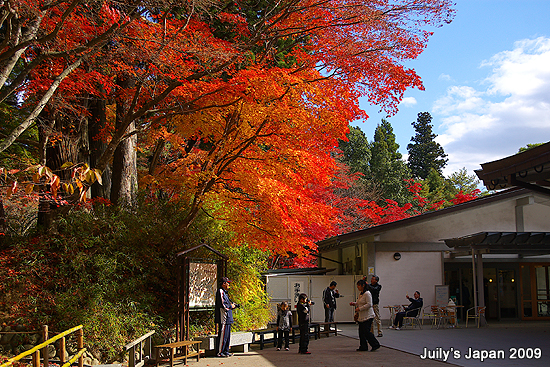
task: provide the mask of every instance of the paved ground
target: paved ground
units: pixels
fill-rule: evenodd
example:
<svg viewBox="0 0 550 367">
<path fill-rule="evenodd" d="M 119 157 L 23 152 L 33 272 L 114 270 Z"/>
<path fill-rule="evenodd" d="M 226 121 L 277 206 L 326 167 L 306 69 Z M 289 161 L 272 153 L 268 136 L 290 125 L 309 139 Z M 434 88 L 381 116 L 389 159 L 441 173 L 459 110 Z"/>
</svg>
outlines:
<svg viewBox="0 0 550 367">
<path fill-rule="evenodd" d="M 479 328 L 432 329 L 428 326 L 423 329 L 405 330 L 398 331 L 385 329 L 383 338 L 378 338 L 383 347 L 375 352 L 358 352 L 357 326 L 353 324 L 339 324 L 340 335 L 336 337 L 332 336 L 310 341 L 311 355 L 301 355 L 297 353 L 297 344 L 290 344 L 290 351 L 277 351 L 272 347 L 268 347 L 263 350 L 253 349 L 247 354 L 237 353 L 231 358 L 204 358 L 199 362 L 193 359 L 187 363 L 192 367 L 241 367 L 245 366 L 258 367 L 283 367 L 291 366 L 310 367 L 325 366 L 329 367 L 350 366 L 413 366 L 442 367 L 455 365 L 468 367 L 481 366 L 548 366 L 550 362 L 550 322 L 519 322 L 515 323 L 492 323 L 486 328 Z M 425 348 L 430 351 L 450 351 L 447 362 L 420 358 L 425 352 Z M 479 358 L 467 358 L 469 347 L 480 352 Z M 501 357 L 504 353 L 504 358 L 494 359 L 488 354 L 482 363 L 480 359 L 484 353 L 488 353 L 492 350 L 496 351 L 494 357 Z M 516 358 L 513 357 L 511 348 L 517 348 Z M 539 351 L 534 348 L 540 348 L 540 357 L 535 359 Z"/>
<path fill-rule="evenodd" d="M 199 362 L 194 359 L 187 362 L 190 367 L 216 367 L 220 366 L 227 367 L 287 367 L 291 366 L 310 367 L 358 367 L 367 365 L 372 367 L 393 366 L 411 366 L 420 365 L 428 367 L 446 367 L 446 363 L 435 361 L 421 361 L 418 356 L 384 347 L 374 352 L 357 352 L 358 340 L 344 336 L 332 336 L 310 341 L 309 350 L 313 354 L 307 355 L 297 354 L 298 344 L 290 344 L 290 351 L 278 351 L 273 347 L 269 347 L 262 350 L 251 350 L 248 354 L 236 353 L 233 357 L 225 358 L 218 358 L 214 357 L 204 358 Z"/>
<path fill-rule="evenodd" d="M 498 323 L 490 322 L 489 327 L 476 328 L 470 326 L 467 330 L 462 324 L 459 328 L 447 329 L 433 329 L 425 325 L 423 329 L 384 330 L 384 336 L 378 339 L 382 345 L 419 356 L 424 354 L 426 349 L 430 351 L 451 351 L 446 362 L 465 367 L 486 366 L 550 366 L 550 322 L 533 322 Z M 340 325 L 343 334 L 352 337 L 355 331 L 352 325 Z M 482 353 L 490 353 L 485 360 L 481 361 Z M 494 357 L 499 357 L 491 360 L 490 351 L 495 351 Z M 479 351 L 479 358 L 475 358 L 475 350 Z M 473 352 L 472 357 L 468 359 L 470 348 Z M 514 347 L 517 352 L 514 356 Z M 540 354 L 540 358 L 534 358 Z"/>
</svg>

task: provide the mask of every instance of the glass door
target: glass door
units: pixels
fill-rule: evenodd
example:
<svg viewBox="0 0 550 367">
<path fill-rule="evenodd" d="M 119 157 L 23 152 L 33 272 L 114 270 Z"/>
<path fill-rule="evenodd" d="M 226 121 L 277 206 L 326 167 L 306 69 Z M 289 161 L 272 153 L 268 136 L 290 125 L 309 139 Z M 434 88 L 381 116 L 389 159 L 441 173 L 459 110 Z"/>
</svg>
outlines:
<svg viewBox="0 0 550 367">
<path fill-rule="evenodd" d="M 517 318 L 517 291 L 515 275 L 515 271 L 512 269 L 510 270 L 498 270 L 498 294 L 499 304 L 500 318 Z"/>
<path fill-rule="evenodd" d="M 530 276 L 531 269 L 531 265 L 520 265 L 521 282 L 521 286 L 522 318 L 524 319 L 533 318 L 533 307 L 531 285 L 531 274 Z"/>
<path fill-rule="evenodd" d="M 532 320 L 543 319 L 547 320 L 550 319 L 550 263 L 536 264 L 532 264 L 524 263 L 520 265 L 521 285 L 521 305 L 522 319 L 528 319 Z"/>
<path fill-rule="evenodd" d="M 550 303 L 550 295 L 549 286 L 550 288 L 549 265 L 539 265 L 535 267 L 536 291 L 537 300 L 536 304 L 537 310 L 537 317 L 550 317 L 549 307 Z"/>
</svg>

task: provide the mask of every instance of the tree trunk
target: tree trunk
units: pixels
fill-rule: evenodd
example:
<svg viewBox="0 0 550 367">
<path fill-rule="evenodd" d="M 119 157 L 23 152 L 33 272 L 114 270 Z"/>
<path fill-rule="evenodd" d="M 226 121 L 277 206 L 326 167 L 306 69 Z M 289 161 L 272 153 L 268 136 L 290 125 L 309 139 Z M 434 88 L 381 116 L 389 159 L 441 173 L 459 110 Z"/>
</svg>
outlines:
<svg viewBox="0 0 550 367">
<path fill-rule="evenodd" d="M 6 234 L 6 218 L 5 211 L 2 198 L 0 195 L 0 244 Z"/>
<path fill-rule="evenodd" d="M 106 127 L 106 101 L 103 99 L 92 98 L 89 103 L 89 110 L 91 115 L 89 127 L 90 143 L 90 167 L 96 168 L 98 160 L 104 152 L 107 146 L 106 140 L 100 136 Z M 95 182 L 92 186 L 92 197 L 101 197 L 106 199 L 110 199 L 111 185 L 111 169 L 108 165 L 102 173 L 102 184 Z"/>
<path fill-rule="evenodd" d="M 49 168 L 59 176 L 61 180 L 70 180 L 72 172 L 68 169 L 61 170 L 61 166 L 66 162 L 81 163 L 88 163 L 89 159 L 88 122 L 87 117 L 83 116 L 78 120 L 74 121 L 69 121 L 57 117 L 55 112 L 51 112 L 42 114 L 43 125 L 39 127 L 39 140 L 41 144 L 41 152 L 45 152 L 45 157 L 41 157 L 41 161 Z M 54 220 L 56 216 L 68 211 L 72 203 L 78 197 L 76 193 L 73 198 L 63 197 L 66 193 L 59 191 L 55 199 L 51 194 L 48 186 L 41 188 L 39 203 L 38 224 L 45 232 L 49 232 L 53 230 Z M 67 127 L 72 125 L 75 126 L 75 133 L 67 133 Z M 67 200 L 70 204 L 60 204 L 62 198 Z M 52 133 L 56 133 L 57 140 L 51 139 Z"/>
<path fill-rule="evenodd" d="M 122 207 L 131 208 L 135 204 L 137 193 L 137 155 L 136 151 L 137 141 L 137 135 L 133 134 L 121 141 L 115 151 L 113 158 L 112 173 L 111 202 Z M 117 98 L 116 115 L 116 125 L 118 129 L 121 126 L 128 111 L 127 101 L 122 98 Z M 129 88 L 135 83 L 134 79 L 128 76 L 121 76 L 118 82 L 122 90 Z M 131 122 L 124 134 L 129 134 L 135 130 L 135 122 Z"/>
<path fill-rule="evenodd" d="M 112 184 L 111 189 L 111 201 L 115 204 L 120 206 L 129 208 L 135 204 L 137 193 L 137 156 L 136 151 L 137 139 L 137 135 L 132 135 L 121 142 L 116 149 L 113 159 Z M 135 124 L 132 122 L 129 127 L 129 131 L 133 131 Z"/>
</svg>

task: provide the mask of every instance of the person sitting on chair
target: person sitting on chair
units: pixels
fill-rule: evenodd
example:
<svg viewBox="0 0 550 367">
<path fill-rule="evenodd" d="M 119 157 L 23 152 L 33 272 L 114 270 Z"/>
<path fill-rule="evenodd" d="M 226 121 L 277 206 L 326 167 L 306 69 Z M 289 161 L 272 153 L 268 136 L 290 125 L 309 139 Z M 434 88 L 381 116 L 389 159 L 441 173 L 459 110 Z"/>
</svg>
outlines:
<svg viewBox="0 0 550 367">
<path fill-rule="evenodd" d="M 409 306 L 405 307 L 405 310 L 397 313 L 393 324 L 388 328 L 398 330 L 402 327 L 404 317 L 416 317 L 420 311 L 423 305 L 423 301 L 420 297 L 420 292 L 416 291 L 414 294 L 414 298 L 410 298 L 407 293 L 406 298 L 411 302 Z"/>
</svg>

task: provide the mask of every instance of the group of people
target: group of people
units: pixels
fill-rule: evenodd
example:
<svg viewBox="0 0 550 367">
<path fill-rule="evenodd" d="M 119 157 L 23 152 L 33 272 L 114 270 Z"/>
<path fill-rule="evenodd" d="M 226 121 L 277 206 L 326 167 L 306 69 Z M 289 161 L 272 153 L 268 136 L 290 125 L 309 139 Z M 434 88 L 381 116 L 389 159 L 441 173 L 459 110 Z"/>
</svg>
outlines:
<svg viewBox="0 0 550 367">
<path fill-rule="evenodd" d="M 375 351 L 381 347 L 374 334 L 375 325 L 378 331 L 377 336 L 383 337 L 379 308 L 380 291 L 382 287 L 379 283 L 379 276 L 373 275 L 368 284 L 365 277 L 356 283 L 359 294 L 357 300 L 348 304 L 356 309 L 354 319 L 358 324 L 358 328 L 360 344 L 356 351 L 368 351 L 370 346 L 370 351 Z M 215 320 L 218 329 L 217 346 L 217 357 L 228 357 L 232 356 L 229 350 L 231 327 L 233 320 L 232 310 L 240 306 L 231 301 L 228 295 L 228 291 L 231 281 L 224 276 L 221 280 L 221 286 L 216 295 L 216 305 Z M 313 304 L 305 293 L 300 293 L 296 307 L 300 334 L 298 354 L 311 354 L 308 350 L 309 342 L 309 329 L 310 311 Z M 284 341 L 284 350 L 289 351 L 289 335 L 292 328 L 292 312 L 287 302 L 283 302 L 279 305 L 277 314 L 278 352 L 282 349 Z M 325 312 L 325 322 L 334 322 L 334 314 L 337 307 L 336 299 L 342 297 L 336 288 L 337 283 L 333 280 L 323 292 L 323 305 Z M 424 304 L 420 296 L 420 292 L 416 291 L 413 298 L 405 297 L 412 303 L 402 312 L 397 313 L 393 323 L 389 328 L 399 330 L 402 326 L 404 317 L 415 317 Z"/>
<path fill-rule="evenodd" d="M 379 310 L 379 295 L 382 287 L 379 283 L 379 276 L 372 275 L 370 284 L 367 284 L 366 280 L 362 279 L 357 282 L 357 288 L 360 293 L 358 299 L 354 302 L 350 302 L 350 305 L 355 307 L 355 320 L 359 326 L 359 333 L 360 345 L 357 351 L 367 351 L 370 344 L 372 352 L 380 348 L 380 344 L 373 333 L 374 321 L 378 329 L 378 337 L 383 336 Z M 308 350 L 309 340 L 309 322 L 310 308 L 313 304 L 305 293 L 301 293 L 298 298 L 297 311 L 300 334 L 299 351 L 300 354 L 311 354 Z M 289 331 L 292 326 L 288 322 L 291 318 L 291 312 L 288 308 L 288 304 L 284 301 L 280 306 L 277 319 L 278 339 L 278 346 L 277 350 L 281 350 L 283 339 L 285 343 L 285 350 L 289 350 Z M 336 288 L 337 283 L 333 280 L 328 287 L 323 291 L 323 305 L 325 313 L 325 322 L 334 322 L 334 314 L 337 307 L 336 299 L 342 297 Z"/>
</svg>

